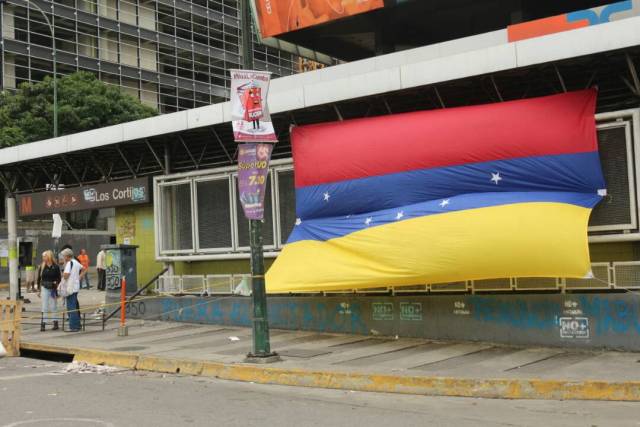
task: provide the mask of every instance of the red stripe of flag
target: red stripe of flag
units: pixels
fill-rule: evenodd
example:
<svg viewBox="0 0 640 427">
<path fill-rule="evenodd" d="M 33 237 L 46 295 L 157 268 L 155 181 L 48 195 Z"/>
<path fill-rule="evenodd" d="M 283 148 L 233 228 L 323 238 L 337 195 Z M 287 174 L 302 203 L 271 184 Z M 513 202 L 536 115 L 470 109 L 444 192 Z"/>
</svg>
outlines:
<svg viewBox="0 0 640 427">
<path fill-rule="evenodd" d="M 413 170 L 524 157 L 597 151 L 595 119 L 596 90 L 592 89 L 538 98 L 467 107 L 425 111 L 297 127 L 292 130 L 292 145 L 295 168 L 296 187 L 300 187 Z"/>
</svg>

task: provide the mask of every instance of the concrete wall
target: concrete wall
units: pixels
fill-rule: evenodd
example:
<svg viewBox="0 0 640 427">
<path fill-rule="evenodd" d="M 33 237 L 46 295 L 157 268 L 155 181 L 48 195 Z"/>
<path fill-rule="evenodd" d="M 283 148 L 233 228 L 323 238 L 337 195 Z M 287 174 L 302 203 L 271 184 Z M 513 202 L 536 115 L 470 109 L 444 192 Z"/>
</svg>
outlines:
<svg viewBox="0 0 640 427">
<path fill-rule="evenodd" d="M 3 38 L 15 39 L 15 21 L 13 7 L 9 5 L 5 4 L 3 8 L 2 25 L 2 32 Z"/>
<path fill-rule="evenodd" d="M 157 46 L 156 44 L 145 41 L 141 43 L 139 60 L 140 58 L 140 67 L 148 70 L 157 71 L 157 62 L 156 58 L 157 52 Z"/>
<path fill-rule="evenodd" d="M 152 205 L 139 207 L 125 207 L 116 209 L 116 240 L 118 244 L 122 244 L 126 243 L 140 246 L 137 250 L 137 282 L 142 285 L 162 270 L 163 264 L 155 261 L 153 209 Z"/>
<path fill-rule="evenodd" d="M 3 66 L 3 88 L 15 88 L 16 86 L 15 61 L 14 57 L 6 55 Z"/>
<path fill-rule="evenodd" d="M 137 40 L 133 38 L 121 36 L 120 51 L 120 62 L 123 64 L 129 65 L 133 67 L 138 67 L 138 53 Z"/>
<path fill-rule="evenodd" d="M 139 94 L 138 81 L 124 78 L 122 80 L 122 85 L 120 89 L 123 93 L 127 94 L 137 99 L 139 99 Z"/>
<path fill-rule="evenodd" d="M 81 55 L 94 58 L 97 58 L 97 38 L 91 35 L 85 34 L 78 34 L 78 54 Z"/>
<path fill-rule="evenodd" d="M 117 19 L 117 0 L 98 0 L 98 12 L 100 16 L 106 17 L 112 19 Z"/>
<path fill-rule="evenodd" d="M 141 102 L 156 109 L 158 108 L 158 93 L 157 84 L 154 83 L 142 82 L 141 86 L 140 97 Z"/>
<path fill-rule="evenodd" d="M 442 340 L 478 341 L 517 345 L 535 345 L 583 348 L 587 349 L 606 348 L 640 351 L 640 299 L 636 294 L 579 293 L 571 294 L 440 295 L 420 296 L 358 296 L 348 295 L 337 297 L 270 297 L 268 309 L 271 328 L 370 335 L 413 337 Z M 240 326 L 251 326 L 251 299 L 247 297 L 161 297 L 135 303 L 130 309 L 130 315 L 139 318 Z"/>
<path fill-rule="evenodd" d="M 140 2 L 138 9 L 138 18 L 139 26 L 143 28 L 155 31 L 156 29 L 156 17 L 155 4 L 152 0 L 151 2 Z"/>
<path fill-rule="evenodd" d="M 133 25 L 137 25 L 137 11 L 136 13 L 137 6 L 135 0 L 133 1 L 120 0 L 119 5 L 120 5 L 119 18 L 120 21 L 129 24 Z"/>
<path fill-rule="evenodd" d="M 118 43 L 117 34 L 113 33 L 103 35 L 99 39 L 99 49 L 100 59 L 113 62 L 118 62 Z"/>
</svg>

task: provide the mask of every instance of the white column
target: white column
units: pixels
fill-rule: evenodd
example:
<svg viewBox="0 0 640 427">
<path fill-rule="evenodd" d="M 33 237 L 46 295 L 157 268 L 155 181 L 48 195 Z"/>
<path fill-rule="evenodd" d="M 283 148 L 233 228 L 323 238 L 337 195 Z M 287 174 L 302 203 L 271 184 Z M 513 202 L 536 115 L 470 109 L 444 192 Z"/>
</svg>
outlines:
<svg viewBox="0 0 640 427">
<path fill-rule="evenodd" d="M 19 284 L 18 279 L 18 260 L 17 237 L 17 225 L 16 204 L 16 200 L 13 195 L 8 195 L 6 201 L 6 207 L 8 230 L 9 267 L 10 299 L 17 300 L 18 294 L 18 288 Z"/>
</svg>

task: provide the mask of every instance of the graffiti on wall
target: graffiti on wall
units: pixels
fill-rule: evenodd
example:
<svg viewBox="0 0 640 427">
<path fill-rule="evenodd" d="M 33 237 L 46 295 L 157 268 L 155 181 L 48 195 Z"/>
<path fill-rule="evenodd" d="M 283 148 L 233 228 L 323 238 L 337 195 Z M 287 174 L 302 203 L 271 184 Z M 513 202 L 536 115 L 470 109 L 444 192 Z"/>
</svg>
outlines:
<svg viewBox="0 0 640 427">
<path fill-rule="evenodd" d="M 107 252 L 105 269 L 106 285 L 106 289 L 111 290 L 121 289 L 121 267 L 120 251 L 116 250 L 115 251 L 109 250 Z"/>
<path fill-rule="evenodd" d="M 274 328 L 312 330 L 331 332 L 369 334 L 369 329 L 363 317 L 363 303 L 350 303 L 321 302 L 274 302 L 269 303 L 269 325 Z M 223 324 L 241 326 L 251 326 L 251 306 L 249 301 L 222 299 L 208 299 L 186 300 L 167 298 L 162 300 L 162 320 L 201 323 Z"/>
<path fill-rule="evenodd" d="M 619 334 L 633 333 L 640 336 L 640 298 L 629 300 L 598 296 L 580 295 L 564 299 L 547 299 L 535 301 L 529 300 L 525 297 L 502 299 L 483 296 L 471 297 L 468 306 L 475 320 L 483 322 L 496 323 L 520 329 L 558 330 L 562 338 L 588 338 L 590 333 L 597 336 L 602 336 L 610 333 Z"/>
</svg>

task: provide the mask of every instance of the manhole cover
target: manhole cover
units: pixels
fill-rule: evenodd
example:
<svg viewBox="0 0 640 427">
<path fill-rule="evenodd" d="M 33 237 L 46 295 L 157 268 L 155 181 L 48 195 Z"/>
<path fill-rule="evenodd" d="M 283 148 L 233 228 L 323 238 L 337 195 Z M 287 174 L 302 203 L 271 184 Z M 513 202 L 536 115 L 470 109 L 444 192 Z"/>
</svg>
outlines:
<svg viewBox="0 0 640 427">
<path fill-rule="evenodd" d="M 114 351 L 137 351 L 146 349 L 148 347 L 140 346 L 130 346 L 126 347 L 120 347 L 111 349 Z"/>
</svg>

